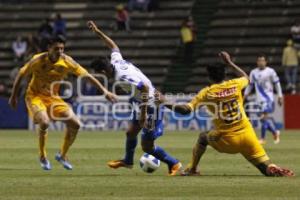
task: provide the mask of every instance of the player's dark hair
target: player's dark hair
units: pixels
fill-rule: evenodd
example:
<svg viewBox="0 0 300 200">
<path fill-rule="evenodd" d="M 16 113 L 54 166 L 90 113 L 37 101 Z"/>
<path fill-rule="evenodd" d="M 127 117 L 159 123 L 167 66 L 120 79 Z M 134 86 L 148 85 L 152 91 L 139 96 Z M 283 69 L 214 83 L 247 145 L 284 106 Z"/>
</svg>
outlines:
<svg viewBox="0 0 300 200">
<path fill-rule="evenodd" d="M 257 56 L 257 58 L 261 58 L 264 57 L 266 61 L 267 60 L 269 59 L 267 57 L 266 54 L 262 53 L 259 53 Z"/>
<path fill-rule="evenodd" d="M 225 80 L 226 73 L 225 72 L 225 65 L 220 63 L 212 65 L 208 65 L 206 68 L 206 69 L 208 73 L 209 78 L 213 81 L 217 83 L 222 81 Z"/>
<path fill-rule="evenodd" d="M 62 35 L 57 35 L 49 39 L 48 44 L 50 46 L 54 44 L 55 43 L 61 43 L 65 44 L 66 42 L 66 38 Z"/>
<path fill-rule="evenodd" d="M 91 62 L 90 67 L 91 68 L 95 70 L 95 72 L 101 72 L 102 70 L 106 71 L 111 65 L 109 59 L 107 57 L 103 57 L 101 56 L 96 58 Z"/>
</svg>

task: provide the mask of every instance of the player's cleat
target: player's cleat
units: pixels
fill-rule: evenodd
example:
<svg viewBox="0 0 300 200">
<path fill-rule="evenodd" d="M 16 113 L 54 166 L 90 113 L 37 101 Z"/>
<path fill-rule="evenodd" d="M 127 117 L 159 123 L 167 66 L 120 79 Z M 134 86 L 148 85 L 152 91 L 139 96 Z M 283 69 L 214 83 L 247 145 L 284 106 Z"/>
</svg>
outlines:
<svg viewBox="0 0 300 200">
<path fill-rule="evenodd" d="M 182 164 L 179 162 L 178 163 L 172 166 L 169 170 L 169 176 L 176 176 L 179 172 L 179 175 L 185 175 Z"/>
<path fill-rule="evenodd" d="M 194 169 L 192 169 L 189 167 L 188 167 L 184 170 L 184 174 L 181 175 L 186 176 L 200 176 L 201 175 L 200 172 Z"/>
<path fill-rule="evenodd" d="M 274 140 L 274 144 L 278 144 L 280 141 L 280 131 L 276 131 L 276 134 L 273 136 Z"/>
<path fill-rule="evenodd" d="M 133 165 L 127 164 L 126 164 L 124 160 L 113 160 L 111 161 L 110 161 L 107 163 L 108 167 L 115 169 L 117 169 L 121 167 L 128 168 L 128 169 L 132 169 L 133 167 Z"/>
<path fill-rule="evenodd" d="M 291 177 L 295 176 L 294 172 L 288 169 L 282 168 L 281 167 L 274 165 L 276 164 L 273 164 L 269 165 L 267 169 L 267 173 L 269 176 L 278 177 Z"/>
<path fill-rule="evenodd" d="M 50 162 L 45 158 L 40 158 L 40 164 L 43 170 L 51 170 L 52 168 Z"/>
<path fill-rule="evenodd" d="M 63 158 L 60 153 L 57 153 L 55 156 L 55 158 L 58 162 L 62 164 L 64 168 L 68 170 L 72 170 L 73 168 L 71 164 L 66 160 L 68 159 Z"/>
<path fill-rule="evenodd" d="M 259 143 L 263 145 L 266 144 L 266 140 L 261 138 L 259 141 Z"/>
</svg>

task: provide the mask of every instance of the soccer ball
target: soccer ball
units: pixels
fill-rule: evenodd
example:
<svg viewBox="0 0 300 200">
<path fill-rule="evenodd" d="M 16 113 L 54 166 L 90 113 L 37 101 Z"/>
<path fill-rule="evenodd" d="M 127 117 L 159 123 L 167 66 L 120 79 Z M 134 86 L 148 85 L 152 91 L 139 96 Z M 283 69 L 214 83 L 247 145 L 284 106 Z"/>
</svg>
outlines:
<svg viewBox="0 0 300 200">
<path fill-rule="evenodd" d="M 149 154 L 145 153 L 140 159 L 140 166 L 144 172 L 148 173 L 152 173 L 159 168 L 160 164 L 160 160 L 159 160 L 153 156 Z"/>
</svg>

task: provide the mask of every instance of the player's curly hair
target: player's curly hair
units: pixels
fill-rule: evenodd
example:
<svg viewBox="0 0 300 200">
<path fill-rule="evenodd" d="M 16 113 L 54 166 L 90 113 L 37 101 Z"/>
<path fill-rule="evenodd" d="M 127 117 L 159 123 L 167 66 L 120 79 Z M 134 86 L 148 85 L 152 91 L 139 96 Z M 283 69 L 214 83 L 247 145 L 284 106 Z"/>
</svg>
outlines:
<svg viewBox="0 0 300 200">
<path fill-rule="evenodd" d="M 101 72 L 102 70 L 106 71 L 109 67 L 111 67 L 110 61 L 109 61 L 108 57 L 103 57 L 101 56 L 96 58 L 91 62 L 90 67 L 90 68 L 95 70 L 95 72 Z"/>
<path fill-rule="evenodd" d="M 61 43 L 65 44 L 66 42 L 66 38 L 62 35 L 55 35 L 57 36 L 53 36 L 53 37 L 49 39 L 48 44 L 50 46 L 55 43 Z"/>
<path fill-rule="evenodd" d="M 225 66 L 224 64 L 218 63 L 213 65 L 208 65 L 206 68 L 206 69 L 208 73 L 209 78 L 213 81 L 217 83 L 222 81 L 225 80 L 226 75 Z"/>
</svg>

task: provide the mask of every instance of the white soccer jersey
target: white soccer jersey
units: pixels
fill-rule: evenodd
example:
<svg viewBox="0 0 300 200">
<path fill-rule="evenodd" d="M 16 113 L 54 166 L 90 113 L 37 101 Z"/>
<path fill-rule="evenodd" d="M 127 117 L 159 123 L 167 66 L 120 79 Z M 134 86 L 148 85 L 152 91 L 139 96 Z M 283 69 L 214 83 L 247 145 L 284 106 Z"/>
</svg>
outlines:
<svg viewBox="0 0 300 200">
<path fill-rule="evenodd" d="M 118 50 L 114 50 L 111 55 L 111 63 L 114 67 L 115 71 L 115 80 L 118 81 L 129 83 L 130 84 L 120 84 L 119 86 L 124 90 L 127 92 L 132 92 L 132 93 L 137 101 L 141 101 L 141 94 L 140 90 L 143 85 L 147 85 L 149 88 L 149 102 L 153 102 L 154 100 L 154 95 L 155 89 L 150 80 L 136 67 L 131 63 L 124 60 L 121 54 Z M 130 86 L 133 86 L 134 91 L 131 91 L 132 87 Z"/>
<path fill-rule="evenodd" d="M 265 67 L 267 68 L 261 70 L 261 69 L 257 68 L 251 71 L 250 76 L 250 84 L 246 89 L 245 94 L 249 94 L 254 86 L 256 90 L 256 98 L 257 102 L 273 102 L 274 100 L 274 84 L 276 87 L 276 89 L 279 96 L 282 96 L 282 92 L 281 90 L 279 78 L 275 70 L 269 67 Z"/>
</svg>

